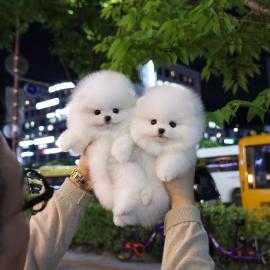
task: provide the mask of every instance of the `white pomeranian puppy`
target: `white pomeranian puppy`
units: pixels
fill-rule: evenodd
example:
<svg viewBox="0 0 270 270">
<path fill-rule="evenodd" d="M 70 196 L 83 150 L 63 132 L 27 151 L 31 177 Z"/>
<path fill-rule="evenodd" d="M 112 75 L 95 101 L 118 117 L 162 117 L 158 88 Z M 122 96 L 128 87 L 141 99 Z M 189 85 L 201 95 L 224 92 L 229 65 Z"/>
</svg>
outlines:
<svg viewBox="0 0 270 270">
<path fill-rule="evenodd" d="M 131 201 L 130 205 L 126 205 L 124 210 L 121 199 L 117 194 L 120 185 L 113 178 L 120 176 L 130 185 L 134 182 L 133 186 L 140 191 L 144 189 L 145 182 L 145 178 L 142 171 L 137 164 L 128 163 L 125 167 L 110 156 L 112 143 L 118 137 L 125 134 L 127 131 L 129 116 L 136 102 L 136 97 L 132 84 L 123 74 L 116 72 L 103 70 L 89 75 L 80 81 L 73 94 L 69 106 L 69 111 L 67 123 L 67 130 L 63 132 L 58 141 L 59 147 L 64 151 L 70 151 L 77 154 L 81 154 L 89 144 L 88 151 L 90 174 L 93 184 L 95 193 L 101 203 L 106 209 L 111 210 L 116 206 L 116 212 L 125 212 L 126 210 L 135 207 L 131 204 L 136 200 Z M 122 189 L 123 197 L 132 197 L 128 190 Z M 144 200 L 143 204 L 148 203 L 150 197 Z M 113 189 L 117 190 L 115 196 L 113 194 Z M 139 200 L 137 193 L 135 199 Z"/>
<path fill-rule="evenodd" d="M 202 137 L 204 126 L 204 110 L 200 98 L 191 90 L 165 85 L 167 86 L 156 86 L 149 89 L 143 97 L 138 100 L 132 117 L 129 141 L 126 136 L 118 138 L 114 143 L 112 149 L 112 153 L 115 158 L 124 165 L 129 160 L 133 160 L 141 166 L 146 174 L 147 185 L 152 189 L 152 198 L 149 204 L 144 206 L 142 204 L 133 211 L 115 216 L 114 219 L 119 226 L 140 224 L 147 226 L 153 225 L 160 220 L 169 208 L 169 201 L 168 196 L 163 186 L 162 181 L 169 181 L 185 176 L 190 168 L 195 165 L 196 159 L 196 146 Z"/>
<path fill-rule="evenodd" d="M 180 177 L 185 176 L 187 172 L 196 162 L 196 146 L 202 138 L 204 127 L 204 112 L 202 103 L 198 95 L 191 90 L 178 87 L 165 85 L 161 86 L 152 87 L 141 100 L 139 100 L 135 110 L 134 116 L 131 125 L 131 136 L 136 144 L 149 154 L 156 157 L 156 175 L 163 181 L 168 181 Z"/>
</svg>

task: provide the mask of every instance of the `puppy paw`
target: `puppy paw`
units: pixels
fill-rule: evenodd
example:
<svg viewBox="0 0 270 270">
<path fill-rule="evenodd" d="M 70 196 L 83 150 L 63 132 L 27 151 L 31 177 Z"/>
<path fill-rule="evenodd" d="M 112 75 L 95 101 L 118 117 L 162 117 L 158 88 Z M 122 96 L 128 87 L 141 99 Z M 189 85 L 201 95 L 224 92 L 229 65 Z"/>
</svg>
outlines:
<svg viewBox="0 0 270 270">
<path fill-rule="evenodd" d="M 118 205 L 114 207 L 113 210 L 113 215 L 117 215 L 116 216 L 120 215 L 124 215 L 129 214 L 132 210 L 133 212 L 133 207 L 132 207 L 128 205 Z"/>
<path fill-rule="evenodd" d="M 165 182 L 171 181 L 172 180 L 176 178 L 177 177 L 177 173 L 176 171 L 169 168 L 157 168 L 157 175 L 159 179 Z"/>
<path fill-rule="evenodd" d="M 113 217 L 113 221 L 116 226 L 123 227 L 129 225 L 135 225 L 139 224 L 137 222 L 134 214 L 124 214 L 122 215 L 114 215 Z"/>
<path fill-rule="evenodd" d="M 111 151 L 112 156 L 119 162 L 122 163 L 127 162 L 130 158 L 132 150 L 132 146 L 130 143 L 130 139 L 125 137 L 122 137 L 118 139 L 113 143 Z"/>
<path fill-rule="evenodd" d="M 66 130 L 61 134 L 59 138 L 56 142 L 56 145 L 63 151 L 67 152 L 67 151 L 71 153 L 71 154 L 78 155 L 82 154 L 85 149 L 89 143 L 87 139 L 83 140 L 77 136 L 72 132 L 70 130 Z"/>
<path fill-rule="evenodd" d="M 145 206 L 147 206 L 150 202 L 152 199 L 152 190 L 151 188 L 147 188 L 145 189 L 141 192 L 141 196 L 142 204 Z"/>
<path fill-rule="evenodd" d="M 116 226 L 121 227 L 125 227 L 123 226 L 127 225 L 124 221 L 121 215 L 114 215 L 113 218 L 113 222 Z"/>
<path fill-rule="evenodd" d="M 66 131 L 62 133 L 58 139 L 57 138 L 56 145 L 63 151 L 68 152 L 72 146 L 74 141 L 74 139 L 67 130 Z"/>
<path fill-rule="evenodd" d="M 118 162 L 123 163 L 128 161 L 130 157 L 131 153 L 131 151 L 128 146 L 122 144 L 122 145 L 118 143 L 114 143 L 112 147 L 111 153 L 112 155 Z"/>
<path fill-rule="evenodd" d="M 71 146 L 69 151 L 71 154 L 78 155 L 82 154 L 85 148 L 85 146 L 79 143 L 75 143 L 77 144 L 74 144 Z"/>
</svg>

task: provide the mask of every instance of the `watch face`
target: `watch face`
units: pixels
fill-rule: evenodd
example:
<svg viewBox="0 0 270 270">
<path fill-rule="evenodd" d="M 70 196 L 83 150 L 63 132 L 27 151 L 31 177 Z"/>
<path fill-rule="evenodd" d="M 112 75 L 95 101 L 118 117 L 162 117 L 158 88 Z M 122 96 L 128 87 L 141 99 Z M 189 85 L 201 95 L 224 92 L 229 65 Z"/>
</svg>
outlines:
<svg viewBox="0 0 270 270">
<path fill-rule="evenodd" d="M 91 193 L 92 191 L 92 187 L 91 183 L 88 182 L 87 179 L 78 172 L 75 170 L 71 173 L 70 178 L 71 181 L 82 189 L 86 191 Z M 96 199 L 93 195 L 94 199 L 92 200 L 96 201 Z"/>
<path fill-rule="evenodd" d="M 81 177 L 83 176 L 78 175 L 77 177 L 77 181 L 81 183 L 82 184 L 83 184 L 87 181 L 83 178 Z"/>
<path fill-rule="evenodd" d="M 71 178 L 72 176 L 74 180 L 79 184 L 83 184 L 87 181 L 86 180 L 81 174 L 76 171 L 75 171 L 71 174 Z"/>
</svg>

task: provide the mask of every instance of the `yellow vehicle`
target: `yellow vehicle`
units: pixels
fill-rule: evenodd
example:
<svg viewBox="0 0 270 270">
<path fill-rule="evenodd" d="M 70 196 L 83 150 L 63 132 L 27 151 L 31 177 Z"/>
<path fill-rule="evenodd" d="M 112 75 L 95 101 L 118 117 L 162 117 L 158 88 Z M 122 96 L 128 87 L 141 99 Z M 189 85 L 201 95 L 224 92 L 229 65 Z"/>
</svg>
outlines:
<svg viewBox="0 0 270 270">
<path fill-rule="evenodd" d="M 72 171 L 75 167 L 75 165 L 49 165 L 47 166 L 43 166 L 38 169 L 38 170 L 46 179 L 50 186 L 51 186 L 55 189 L 58 189 L 64 181 L 66 177 L 70 175 Z"/>
<path fill-rule="evenodd" d="M 241 196 L 242 204 L 243 208 L 250 209 L 258 209 L 266 206 L 270 208 L 270 135 L 256 135 L 241 139 L 239 142 L 239 167 L 241 187 Z"/>
</svg>

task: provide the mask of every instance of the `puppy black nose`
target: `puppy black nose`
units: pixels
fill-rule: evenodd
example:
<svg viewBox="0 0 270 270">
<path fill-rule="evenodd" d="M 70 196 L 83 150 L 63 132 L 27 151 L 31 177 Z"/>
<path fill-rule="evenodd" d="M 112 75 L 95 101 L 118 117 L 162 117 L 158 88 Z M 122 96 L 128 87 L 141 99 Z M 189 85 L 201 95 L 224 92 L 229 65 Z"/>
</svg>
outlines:
<svg viewBox="0 0 270 270">
<path fill-rule="evenodd" d="M 111 116 L 105 116 L 104 119 L 106 123 L 109 123 L 111 120 Z"/>
<path fill-rule="evenodd" d="M 165 133 L 165 129 L 163 128 L 159 128 L 158 131 L 159 134 L 161 135 Z"/>
</svg>

